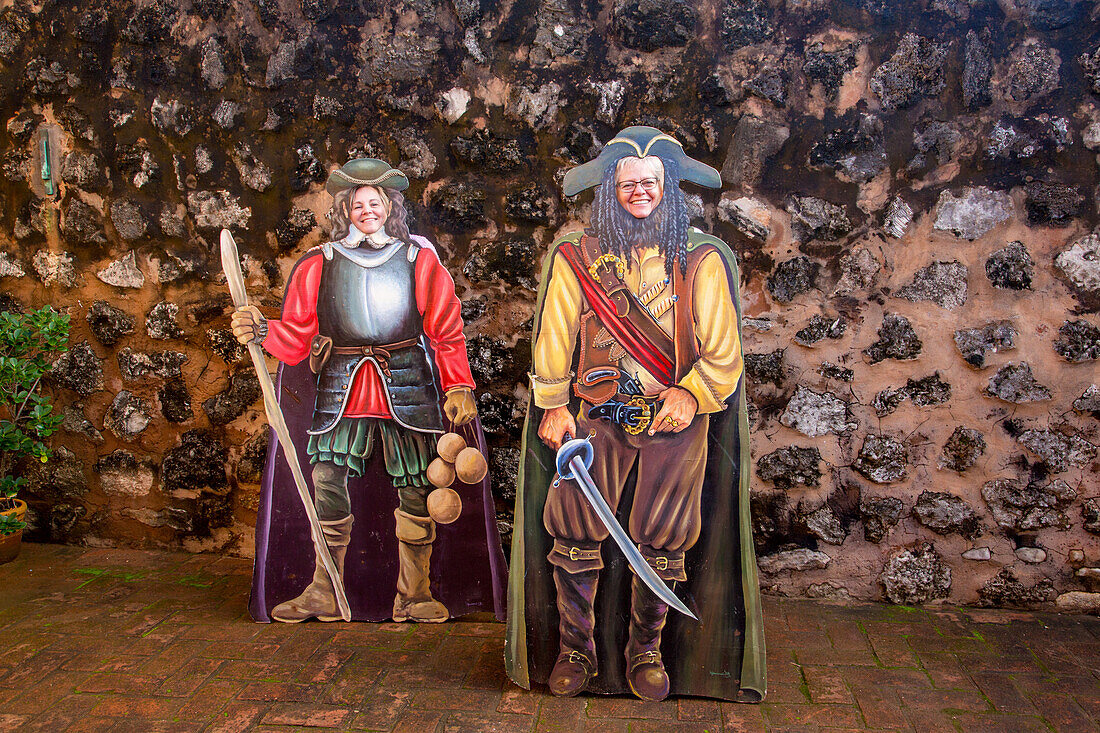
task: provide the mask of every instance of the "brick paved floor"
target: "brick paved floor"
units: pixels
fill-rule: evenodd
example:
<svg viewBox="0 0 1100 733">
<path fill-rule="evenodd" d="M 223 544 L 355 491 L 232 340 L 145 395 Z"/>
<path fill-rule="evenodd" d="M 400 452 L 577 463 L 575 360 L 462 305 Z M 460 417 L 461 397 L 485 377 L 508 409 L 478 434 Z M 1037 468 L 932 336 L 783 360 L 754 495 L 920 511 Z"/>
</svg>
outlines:
<svg viewBox="0 0 1100 733">
<path fill-rule="evenodd" d="M 502 669 L 502 625 L 481 618 L 440 625 L 368 624 L 255 625 L 246 614 L 250 562 L 204 555 L 26 545 L 20 558 L 0 569 L 0 731 L 279 731 L 306 729 L 410 731 L 791 731 L 891 730 L 900 731 L 1097 731 L 1100 718 L 1100 618 L 942 607 L 929 610 L 866 604 L 838 605 L 786 599 L 765 599 L 771 688 L 767 702 L 753 707 L 692 698 L 652 704 L 625 698 L 555 699 L 541 690 L 526 692 L 507 682 Z"/>
</svg>

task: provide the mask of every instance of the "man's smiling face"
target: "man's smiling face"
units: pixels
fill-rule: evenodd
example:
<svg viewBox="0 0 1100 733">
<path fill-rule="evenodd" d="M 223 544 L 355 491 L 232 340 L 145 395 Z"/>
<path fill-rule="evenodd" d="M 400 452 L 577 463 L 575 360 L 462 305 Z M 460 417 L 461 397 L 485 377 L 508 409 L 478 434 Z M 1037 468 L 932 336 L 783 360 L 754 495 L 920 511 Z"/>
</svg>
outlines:
<svg viewBox="0 0 1100 733">
<path fill-rule="evenodd" d="M 635 218 L 642 219 L 648 217 L 661 201 L 663 194 L 664 172 L 659 160 L 652 156 L 645 158 L 630 157 L 624 159 L 618 166 L 615 178 L 616 196 L 621 206 Z"/>
</svg>

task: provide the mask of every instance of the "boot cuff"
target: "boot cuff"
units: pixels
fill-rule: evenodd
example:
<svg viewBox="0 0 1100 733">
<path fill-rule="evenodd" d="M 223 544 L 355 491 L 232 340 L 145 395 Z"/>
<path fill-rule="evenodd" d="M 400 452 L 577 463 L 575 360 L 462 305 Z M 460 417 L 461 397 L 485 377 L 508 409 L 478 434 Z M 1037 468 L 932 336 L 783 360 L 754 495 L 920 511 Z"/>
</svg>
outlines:
<svg viewBox="0 0 1100 733">
<path fill-rule="evenodd" d="M 548 559 L 551 564 L 561 568 L 567 573 L 574 574 L 587 571 L 599 570 L 604 567 L 599 543 L 574 541 L 555 538 L 552 551 L 548 554 Z"/>
<path fill-rule="evenodd" d="M 663 581 L 687 581 L 684 565 L 684 552 L 671 552 L 660 550 L 644 545 L 640 545 L 639 550 L 645 560 Z"/>
<path fill-rule="evenodd" d="M 350 515 L 342 519 L 333 521 L 321 520 L 319 523 L 326 542 L 330 547 L 345 547 L 350 544 L 351 533 L 354 517 Z"/>
<path fill-rule="evenodd" d="M 428 517 L 418 517 L 395 509 L 396 527 L 395 535 L 399 541 L 413 545 L 428 545 L 435 541 L 435 522 Z"/>
</svg>

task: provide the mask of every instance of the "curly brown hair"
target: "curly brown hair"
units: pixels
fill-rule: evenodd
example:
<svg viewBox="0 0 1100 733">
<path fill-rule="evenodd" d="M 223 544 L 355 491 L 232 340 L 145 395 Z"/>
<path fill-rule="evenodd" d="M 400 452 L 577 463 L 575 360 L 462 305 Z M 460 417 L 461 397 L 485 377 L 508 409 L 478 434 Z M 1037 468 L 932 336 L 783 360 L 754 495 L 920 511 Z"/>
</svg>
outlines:
<svg viewBox="0 0 1100 733">
<path fill-rule="evenodd" d="M 379 193 L 385 201 L 389 201 L 389 213 L 384 223 L 385 231 L 392 236 L 408 244 L 413 244 L 407 222 L 407 211 L 404 205 L 404 198 L 399 191 L 375 186 L 360 186 L 345 189 L 334 196 L 330 217 L 332 224 L 330 235 L 333 242 L 344 239 L 350 231 L 352 226 L 350 215 L 351 200 L 360 188 L 371 188 Z"/>
</svg>

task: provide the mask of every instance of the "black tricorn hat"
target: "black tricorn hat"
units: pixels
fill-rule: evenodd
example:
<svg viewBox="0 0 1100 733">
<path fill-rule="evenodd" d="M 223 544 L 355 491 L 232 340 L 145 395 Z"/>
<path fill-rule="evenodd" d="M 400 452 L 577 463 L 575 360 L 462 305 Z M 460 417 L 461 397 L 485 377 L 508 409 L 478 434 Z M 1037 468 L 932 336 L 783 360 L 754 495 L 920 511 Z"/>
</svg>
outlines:
<svg viewBox="0 0 1100 733">
<path fill-rule="evenodd" d="M 358 158 L 347 162 L 341 167 L 332 171 L 327 180 L 325 186 L 326 190 L 334 196 L 341 191 L 346 189 L 365 185 L 380 186 L 399 191 L 406 189 L 409 184 L 407 177 L 399 170 L 393 168 L 384 161 L 372 158 Z"/>
<path fill-rule="evenodd" d="M 565 175 L 562 185 L 564 193 L 570 197 L 584 190 L 600 184 L 608 167 L 614 165 L 621 159 L 628 156 L 643 157 L 653 155 L 677 161 L 680 172 L 680 179 L 711 188 L 721 188 L 722 184 L 720 173 L 710 166 L 687 156 L 681 143 L 671 136 L 655 128 L 646 126 L 630 126 L 621 131 L 603 147 L 597 158 L 570 169 Z"/>
</svg>

